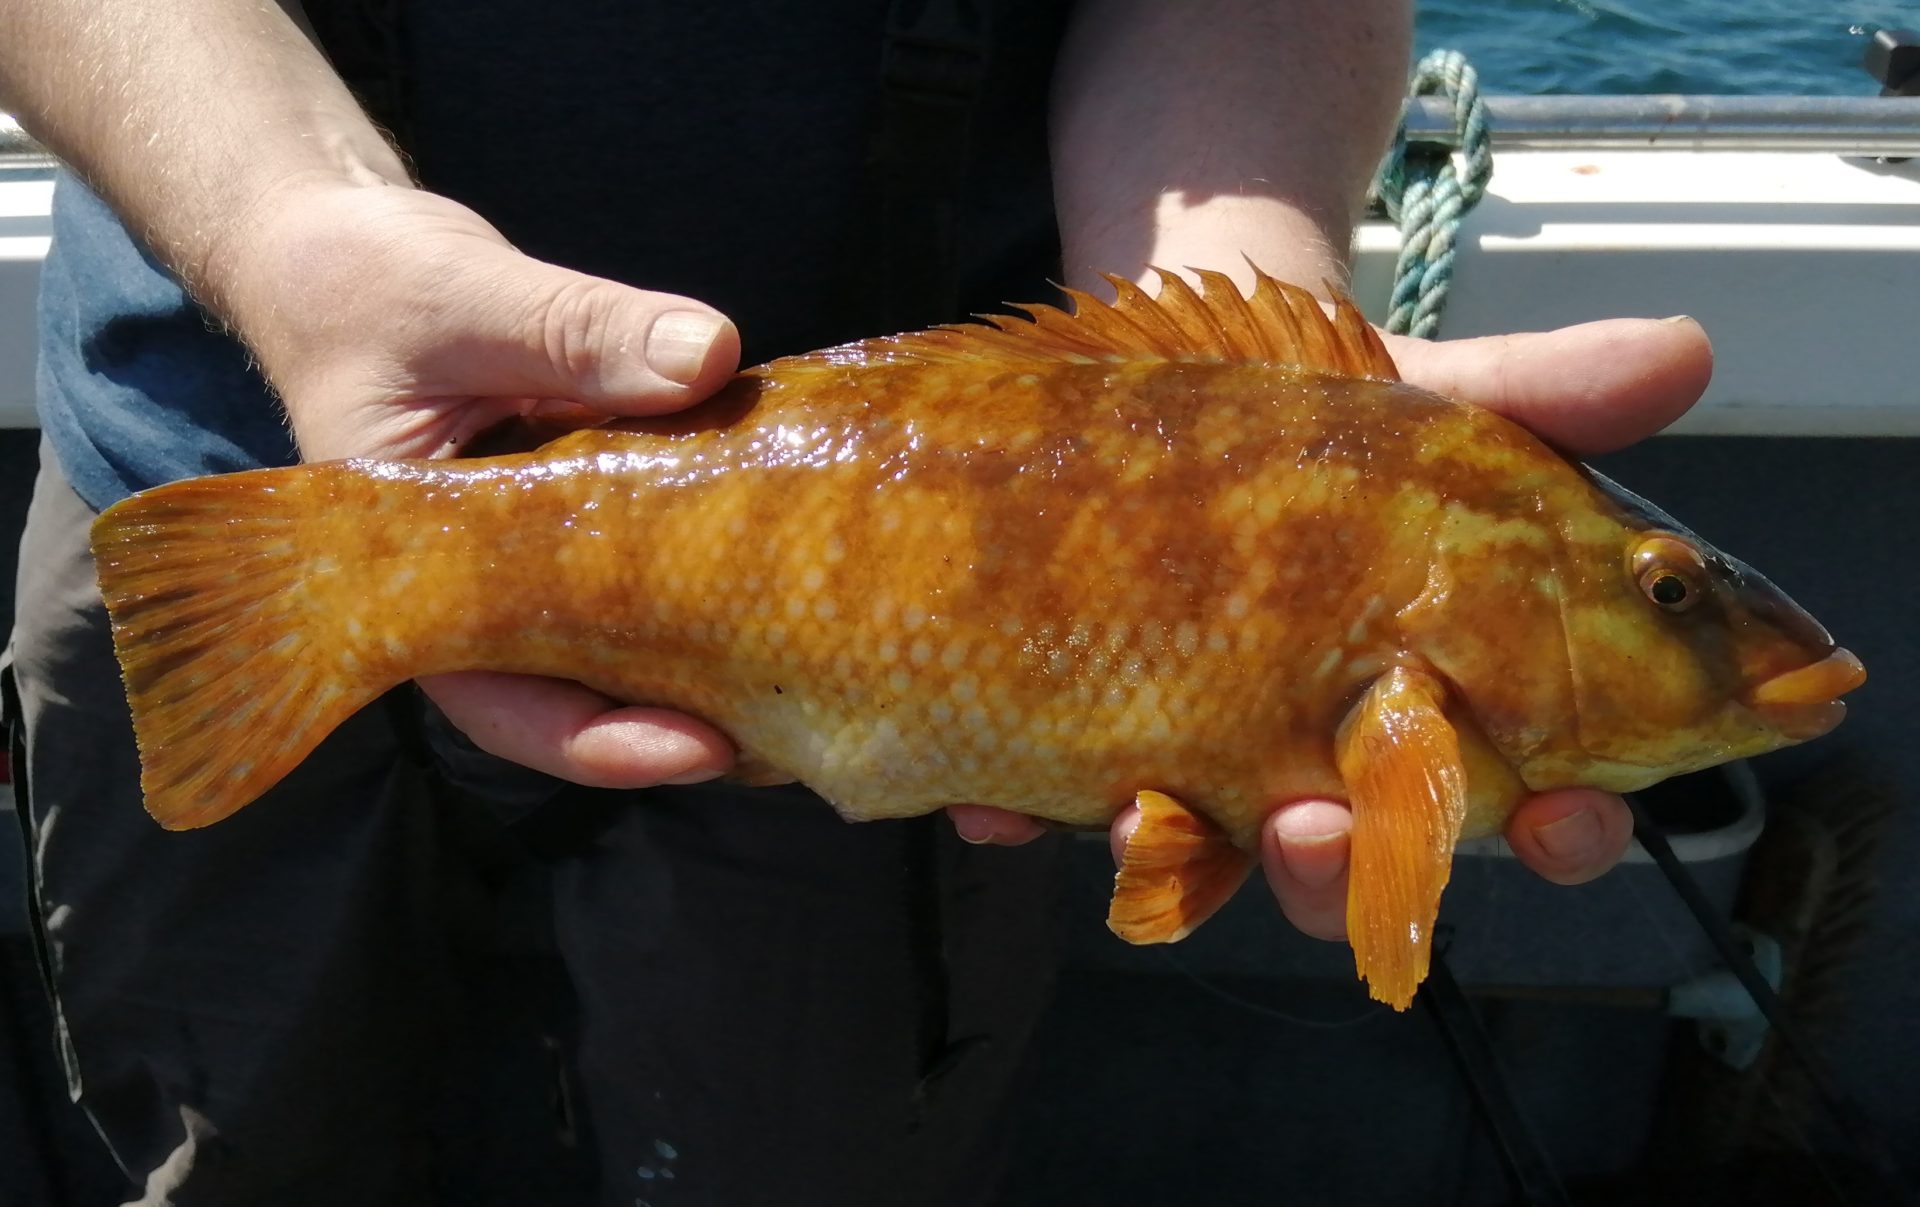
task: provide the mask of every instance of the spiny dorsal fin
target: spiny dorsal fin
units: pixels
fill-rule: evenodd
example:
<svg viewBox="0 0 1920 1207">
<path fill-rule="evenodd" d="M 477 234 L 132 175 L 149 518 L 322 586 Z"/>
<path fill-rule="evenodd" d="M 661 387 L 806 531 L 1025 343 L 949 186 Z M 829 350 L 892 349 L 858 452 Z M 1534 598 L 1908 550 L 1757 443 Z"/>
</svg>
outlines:
<svg viewBox="0 0 1920 1207">
<path fill-rule="evenodd" d="M 1261 363 L 1342 377 L 1398 380 L 1397 370 L 1383 343 L 1349 300 L 1336 294 L 1331 319 L 1310 292 L 1280 282 L 1256 268 L 1256 285 L 1251 297 L 1243 297 L 1230 278 L 1216 271 L 1194 270 L 1205 288 L 1199 293 L 1180 275 L 1155 268 L 1162 287 L 1157 299 L 1124 277 L 1105 276 L 1118 293 L 1111 305 L 1075 289 L 1062 290 L 1075 306 L 1072 314 L 1046 304 L 1016 306 L 1026 316 L 986 315 L 983 323 L 945 325 L 921 332 L 871 339 L 774 363 L 766 369 L 876 364 L 1003 363 L 1009 365 L 1151 360 Z"/>
</svg>

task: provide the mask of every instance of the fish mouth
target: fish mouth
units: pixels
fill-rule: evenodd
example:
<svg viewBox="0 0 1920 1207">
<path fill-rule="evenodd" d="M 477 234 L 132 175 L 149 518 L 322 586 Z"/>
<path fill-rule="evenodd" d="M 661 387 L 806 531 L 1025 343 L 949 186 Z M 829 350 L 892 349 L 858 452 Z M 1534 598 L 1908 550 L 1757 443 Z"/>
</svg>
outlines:
<svg viewBox="0 0 1920 1207">
<path fill-rule="evenodd" d="M 1840 723 L 1847 709 L 1838 697 L 1862 685 L 1867 677 L 1864 667 L 1855 654 L 1838 647 L 1821 660 L 1795 670 L 1776 675 L 1758 684 L 1748 695 L 1748 703 L 1772 726 L 1792 740 L 1805 740 L 1824 735 Z"/>
</svg>

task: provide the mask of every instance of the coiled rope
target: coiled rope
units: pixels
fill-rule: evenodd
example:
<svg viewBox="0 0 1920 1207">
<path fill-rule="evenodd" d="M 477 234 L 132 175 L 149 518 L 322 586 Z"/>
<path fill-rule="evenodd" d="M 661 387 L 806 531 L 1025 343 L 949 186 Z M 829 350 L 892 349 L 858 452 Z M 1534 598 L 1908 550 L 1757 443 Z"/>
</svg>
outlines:
<svg viewBox="0 0 1920 1207">
<path fill-rule="evenodd" d="M 1399 227 L 1401 242 L 1385 330 L 1429 339 L 1436 336 L 1450 289 L 1456 256 L 1455 239 L 1462 217 L 1481 200 L 1492 173 L 1492 157 L 1486 112 L 1478 90 L 1477 73 L 1461 52 L 1440 49 L 1423 57 L 1414 69 L 1408 99 L 1431 95 L 1445 96 L 1452 104 L 1454 129 L 1465 174 L 1456 165 L 1453 147 L 1407 140 L 1405 109 L 1395 139 L 1375 178 L 1372 193 Z"/>
</svg>

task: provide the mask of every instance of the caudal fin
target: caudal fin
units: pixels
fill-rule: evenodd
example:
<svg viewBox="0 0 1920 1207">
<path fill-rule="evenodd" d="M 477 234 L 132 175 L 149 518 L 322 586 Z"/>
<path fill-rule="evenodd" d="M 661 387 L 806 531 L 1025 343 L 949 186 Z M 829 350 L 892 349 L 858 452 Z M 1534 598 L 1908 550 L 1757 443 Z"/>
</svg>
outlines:
<svg viewBox="0 0 1920 1207">
<path fill-rule="evenodd" d="M 147 809 L 167 829 L 196 828 L 219 820 L 250 803 L 295 767 L 327 734 L 389 686 L 358 670 L 354 644 L 345 640 L 344 620 L 325 602 L 337 593 L 313 591 L 311 582 L 334 556 L 315 535 L 313 517 L 325 511 L 314 478 L 337 467 L 311 466 L 188 480 L 149 490 L 110 507 L 93 524 L 92 547 L 132 713 Z"/>
</svg>

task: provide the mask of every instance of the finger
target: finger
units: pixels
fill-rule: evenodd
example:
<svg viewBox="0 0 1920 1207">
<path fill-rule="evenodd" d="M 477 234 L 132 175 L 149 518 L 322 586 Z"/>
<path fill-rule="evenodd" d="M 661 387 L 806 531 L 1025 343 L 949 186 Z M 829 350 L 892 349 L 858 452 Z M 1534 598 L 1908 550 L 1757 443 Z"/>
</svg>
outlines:
<svg viewBox="0 0 1920 1207">
<path fill-rule="evenodd" d="M 1352 816 L 1347 806 L 1324 800 L 1302 800 L 1282 807 L 1269 816 L 1261 831 L 1261 856 L 1267 879 L 1287 919 L 1303 933 L 1319 939 L 1340 940 L 1346 937 L 1347 874 Z"/>
<path fill-rule="evenodd" d="M 1542 793 L 1524 801 L 1507 823 L 1506 838 L 1517 856 L 1531 870 L 1556 884 L 1571 885 L 1587 882 L 1610 870 L 1624 855 L 1632 837 L 1633 825 L 1630 810 L 1618 796 L 1589 789 L 1562 789 Z"/>
<path fill-rule="evenodd" d="M 724 773 L 733 763 L 733 748 L 722 734 L 694 718 L 660 709 L 625 707 L 578 684 L 554 679 L 476 671 L 445 674 L 419 680 L 420 686 L 471 741 L 489 753 L 575 783 L 593 787 L 630 788 L 699 782 Z"/>
<path fill-rule="evenodd" d="M 946 811 L 960 837 L 968 843 L 1013 846 L 1030 842 L 1046 832 L 1037 821 L 1024 815 L 994 807 L 971 804 L 947 806 Z"/>
<path fill-rule="evenodd" d="M 1140 820 L 1140 810 L 1138 804 L 1129 804 L 1114 818 L 1109 827 L 1110 850 L 1116 869 L 1123 864 L 1126 845 Z"/>
<path fill-rule="evenodd" d="M 649 415 L 690 405 L 722 386 L 736 370 L 740 353 L 738 332 L 724 315 L 703 303 L 671 294 L 650 292 L 546 264 L 503 247 L 496 252 L 476 253 L 464 270 L 474 279 L 448 285 L 445 309 L 416 320 L 423 357 L 416 370 L 425 385 L 420 394 L 517 396 L 576 402 L 613 415 Z"/>
<path fill-rule="evenodd" d="M 1712 347 L 1698 322 L 1683 316 L 1665 320 L 1617 319 L 1582 324 L 1554 331 L 1436 342 L 1392 336 L 1385 337 L 1406 381 L 1501 412 L 1553 443 L 1579 453 L 1608 452 L 1650 435 L 1674 421 L 1703 395 L 1712 371 Z"/>
</svg>

